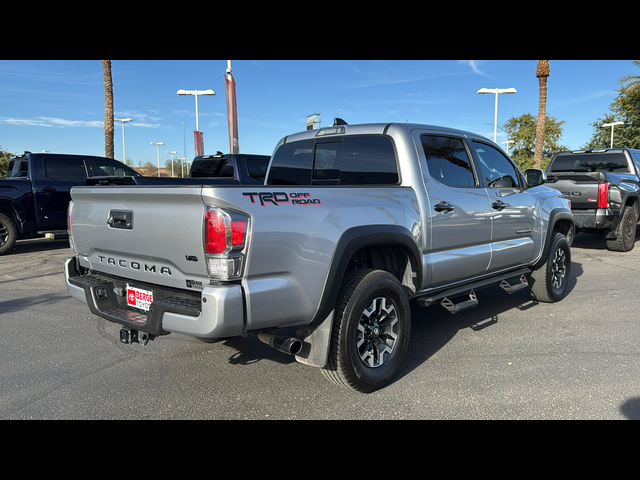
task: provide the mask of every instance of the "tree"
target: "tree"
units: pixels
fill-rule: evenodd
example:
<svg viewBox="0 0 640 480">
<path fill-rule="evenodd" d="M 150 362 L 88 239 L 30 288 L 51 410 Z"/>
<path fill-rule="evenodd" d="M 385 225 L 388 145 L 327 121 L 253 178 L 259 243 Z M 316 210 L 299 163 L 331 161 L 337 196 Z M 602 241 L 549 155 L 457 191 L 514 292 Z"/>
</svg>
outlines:
<svg viewBox="0 0 640 480">
<path fill-rule="evenodd" d="M 103 76 L 105 96 L 105 118 L 104 122 L 105 142 L 105 156 L 109 158 L 115 158 L 114 153 L 114 112 L 113 91 L 113 87 L 111 69 L 111 60 L 102 60 L 103 70 Z"/>
<path fill-rule="evenodd" d="M 142 175 L 147 176 L 157 176 L 158 174 L 158 169 L 157 165 L 149 161 L 140 164 L 140 165 L 137 169 Z"/>
<path fill-rule="evenodd" d="M 165 170 L 167 174 L 175 177 L 182 177 L 183 162 L 175 157 L 173 160 L 169 159 L 165 161 Z"/>
<path fill-rule="evenodd" d="M 547 79 L 550 74 L 549 60 L 538 60 L 536 75 L 539 81 L 539 110 L 537 119 L 536 134 L 536 139 L 534 155 L 534 168 L 541 168 L 543 153 L 543 147 L 545 131 L 545 125 L 547 93 Z"/>
<path fill-rule="evenodd" d="M 5 178 L 7 172 L 9 161 L 9 160 L 15 156 L 15 155 L 6 151 L 1 147 L 0 148 L 0 178 Z"/>
<path fill-rule="evenodd" d="M 635 74 L 631 74 L 623 77 L 618 81 L 622 86 L 621 93 L 632 94 L 640 90 L 640 75 Z M 633 62 L 635 65 L 640 67 L 640 60 L 634 60 Z"/>
<path fill-rule="evenodd" d="M 611 148 L 611 127 L 601 127 L 605 123 L 612 123 L 620 120 L 625 124 L 616 126 L 613 131 L 613 147 L 640 148 L 640 88 L 632 86 L 632 75 L 627 75 L 618 81 L 623 85 L 618 91 L 619 93 L 610 106 L 610 111 L 601 118 L 590 124 L 593 128 L 592 137 L 583 148 Z M 633 62 L 640 66 L 640 61 Z M 640 76 L 636 77 L 640 83 Z"/>
<path fill-rule="evenodd" d="M 538 168 L 546 168 L 553 154 L 559 151 L 568 150 L 568 147 L 560 144 L 563 128 L 564 121 L 559 121 L 553 117 L 549 116 L 545 116 L 543 143 L 542 147 L 537 147 L 537 130 L 538 118 L 530 114 L 525 114 L 518 117 L 511 117 L 503 126 L 509 140 L 515 141 L 509 149 L 510 156 L 519 166 L 522 171 L 534 167 L 534 150 L 541 152 L 542 159 Z"/>
</svg>

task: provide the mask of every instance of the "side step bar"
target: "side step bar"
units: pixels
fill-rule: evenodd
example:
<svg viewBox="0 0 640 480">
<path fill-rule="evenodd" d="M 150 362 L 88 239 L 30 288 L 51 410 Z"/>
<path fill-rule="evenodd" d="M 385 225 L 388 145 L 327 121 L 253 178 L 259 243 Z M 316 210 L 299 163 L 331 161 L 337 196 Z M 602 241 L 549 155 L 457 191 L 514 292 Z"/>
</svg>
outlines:
<svg viewBox="0 0 640 480">
<path fill-rule="evenodd" d="M 424 307 L 439 303 L 451 313 L 454 314 L 477 306 L 478 302 L 475 290 L 495 285 L 498 285 L 509 294 L 519 291 L 529 286 L 525 275 L 531 272 L 528 268 L 524 268 L 517 271 L 483 280 L 452 289 L 447 290 L 431 295 L 420 296 L 415 299 L 417 304 Z M 468 299 L 458 303 L 454 303 L 450 298 L 456 297 L 464 294 L 468 295 Z M 509 283 L 515 279 L 515 283 Z"/>
<path fill-rule="evenodd" d="M 455 304 L 447 297 L 441 300 L 441 305 L 451 313 L 455 314 L 460 312 L 474 307 L 478 305 L 477 297 L 473 289 L 469 291 L 469 299 L 465 301 Z"/>
</svg>

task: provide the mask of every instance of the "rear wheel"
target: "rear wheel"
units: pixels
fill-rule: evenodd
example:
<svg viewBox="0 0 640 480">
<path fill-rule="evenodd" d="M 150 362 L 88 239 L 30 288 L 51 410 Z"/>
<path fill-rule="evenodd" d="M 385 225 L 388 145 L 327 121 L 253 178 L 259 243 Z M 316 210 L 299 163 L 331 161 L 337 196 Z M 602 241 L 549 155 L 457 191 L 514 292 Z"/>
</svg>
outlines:
<svg viewBox="0 0 640 480">
<path fill-rule="evenodd" d="M 12 218 L 4 214 L 0 213 L 0 255 L 8 253 L 13 247 L 16 241 L 18 233 L 16 225 Z"/>
<path fill-rule="evenodd" d="M 561 233 L 555 233 L 548 251 L 544 263 L 530 273 L 528 277 L 531 297 L 539 301 L 549 303 L 557 302 L 565 296 L 569 280 L 571 268 L 571 254 L 569 244 L 565 236 Z"/>
<path fill-rule="evenodd" d="M 328 364 L 322 371 L 325 377 L 334 383 L 364 393 L 370 393 L 387 385 L 393 378 L 399 369 L 408 347 L 410 332 L 410 308 L 408 298 L 397 278 L 385 271 L 369 269 L 356 269 L 344 281 L 336 307 Z"/>
<path fill-rule="evenodd" d="M 616 230 L 616 239 L 606 240 L 608 250 L 626 252 L 633 249 L 636 235 L 636 225 L 637 221 L 634 209 L 630 206 L 625 206 L 622 217 Z"/>
</svg>

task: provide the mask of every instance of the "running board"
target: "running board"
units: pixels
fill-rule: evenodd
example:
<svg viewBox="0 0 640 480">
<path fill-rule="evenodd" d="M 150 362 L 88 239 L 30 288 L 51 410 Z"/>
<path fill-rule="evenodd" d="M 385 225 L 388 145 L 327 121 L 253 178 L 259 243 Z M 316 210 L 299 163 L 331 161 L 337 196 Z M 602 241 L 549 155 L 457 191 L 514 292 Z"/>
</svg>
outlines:
<svg viewBox="0 0 640 480">
<path fill-rule="evenodd" d="M 456 304 L 455 304 L 447 297 L 441 300 L 441 305 L 451 313 L 455 314 L 460 312 L 474 307 L 478 305 L 477 297 L 473 289 L 468 292 L 469 299 Z"/>
<path fill-rule="evenodd" d="M 525 275 L 523 273 L 518 280 L 519 283 L 511 284 L 506 280 L 502 280 L 499 286 L 509 294 L 516 292 L 529 287 L 529 285 Z"/>
<path fill-rule="evenodd" d="M 495 285 L 499 285 L 510 294 L 528 287 L 528 283 L 525 276 L 530 273 L 530 269 L 523 268 L 516 271 L 504 274 L 446 290 L 421 296 L 415 298 L 417 304 L 423 307 L 427 307 L 436 303 L 441 303 L 442 306 L 452 313 L 456 313 L 477 306 L 478 302 L 476 297 L 475 290 L 488 287 Z M 465 294 L 470 297 L 466 300 L 455 304 L 449 299 Z M 508 282 L 517 280 L 517 283 L 512 284 Z"/>
</svg>

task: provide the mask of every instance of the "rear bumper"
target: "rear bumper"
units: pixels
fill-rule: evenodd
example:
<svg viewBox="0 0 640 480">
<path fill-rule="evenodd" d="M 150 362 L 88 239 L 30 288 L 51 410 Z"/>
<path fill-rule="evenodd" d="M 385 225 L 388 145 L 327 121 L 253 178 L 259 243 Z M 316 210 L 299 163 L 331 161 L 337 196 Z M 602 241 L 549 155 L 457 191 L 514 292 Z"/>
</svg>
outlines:
<svg viewBox="0 0 640 480">
<path fill-rule="evenodd" d="M 608 230 L 612 229 L 616 217 L 614 215 L 611 209 L 599 208 L 600 209 L 586 210 L 574 210 L 572 211 L 576 228 L 584 230 Z"/>
<path fill-rule="evenodd" d="M 141 288 L 152 290 L 154 294 L 154 301 L 151 305 L 148 313 L 131 309 L 126 304 L 125 295 L 115 293 L 125 288 L 127 279 L 98 273 L 81 272 L 76 266 L 76 256 L 65 260 L 65 280 L 68 293 L 74 298 L 87 304 L 91 312 L 111 322 L 156 336 L 173 332 L 207 338 L 220 338 L 241 335 L 244 330 L 244 304 L 241 285 L 206 285 L 201 293 L 164 289 L 156 285 L 135 283 Z"/>
</svg>

